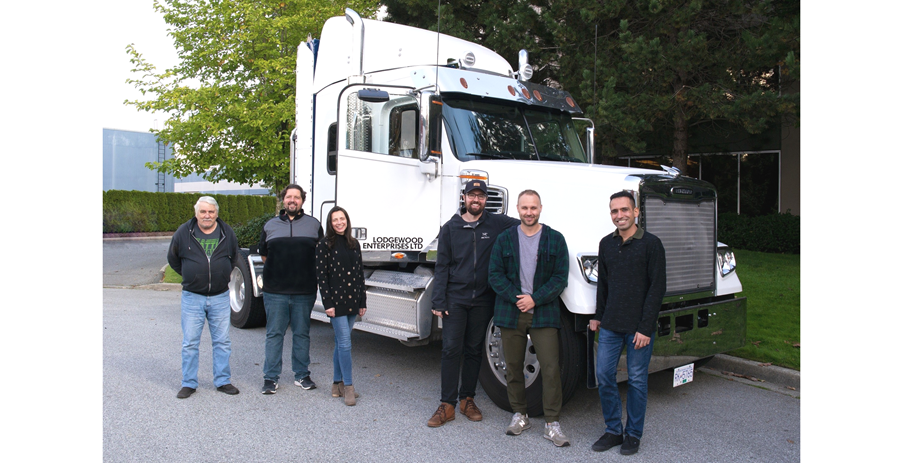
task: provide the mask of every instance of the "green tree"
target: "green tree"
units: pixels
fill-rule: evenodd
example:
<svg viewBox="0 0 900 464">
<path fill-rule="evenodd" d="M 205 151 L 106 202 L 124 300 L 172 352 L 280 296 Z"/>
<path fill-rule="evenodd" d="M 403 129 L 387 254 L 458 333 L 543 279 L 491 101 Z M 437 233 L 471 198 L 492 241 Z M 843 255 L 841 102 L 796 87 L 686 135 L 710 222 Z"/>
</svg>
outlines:
<svg viewBox="0 0 900 464">
<path fill-rule="evenodd" d="M 598 143 L 608 162 L 621 146 L 626 152 L 643 152 L 649 139 L 667 137 L 674 166 L 686 171 L 691 128 L 722 122 L 738 125 L 755 134 L 786 119 L 799 125 L 800 94 L 783 91 L 800 78 L 800 4 L 798 0 L 600 0 L 506 1 L 496 2 L 463 1 L 441 6 L 441 31 L 471 40 L 497 51 L 515 66 L 517 49 L 537 50 L 531 61 L 537 70 L 533 81 L 568 90 L 598 125 Z M 388 20 L 436 30 L 437 10 L 426 0 L 387 0 Z"/>
<path fill-rule="evenodd" d="M 478 43 L 497 52 L 509 61 L 515 70 L 518 64 L 518 50 L 525 49 L 529 51 L 529 61 L 534 69 L 532 81 L 548 85 L 555 84 L 553 66 L 556 55 L 548 25 L 541 15 L 541 11 L 546 11 L 551 2 L 547 0 L 526 2 L 515 0 L 461 0 L 452 2 L 442 1 L 440 7 L 440 32 L 452 36 Z M 386 21 L 437 31 L 438 2 L 431 0 L 387 0 L 381 2 L 387 9 Z"/>
<path fill-rule="evenodd" d="M 691 128 L 722 122 L 738 125 L 753 135 L 787 119 L 799 124 L 800 93 L 785 92 L 799 77 L 800 21 L 800 1 L 760 0 L 749 2 L 734 0 L 611 0 L 603 2 L 570 2 L 583 5 L 579 12 L 583 22 L 597 24 L 597 57 L 588 61 L 575 56 L 563 56 L 564 67 L 575 72 L 581 67 L 580 99 L 603 125 L 601 132 L 602 152 L 614 155 L 617 144 L 632 152 L 642 152 L 651 133 L 669 138 L 673 165 L 686 171 Z M 555 33 L 562 34 L 561 22 L 555 21 Z"/>
<path fill-rule="evenodd" d="M 343 15 L 345 5 L 326 0 L 154 0 L 154 9 L 163 14 L 178 53 L 179 63 L 171 69 L 160 72 L 140 54 L 133 44 L 126 46 L 137 78 L 127 80 L 149 99 L 124 102 L 144 111 L 161 111 L 171 114 L 163 129 L 155 131 L 160 139 L 173 145 L 174 157 L 162 163 L 147 163 L 148 168 L 161 170 L 180 178 L 196 172 L 212 182 L 223 180 L 241 183 L 260 183 L 277 192 L 288 182 L 290 135 L 294 124 L 296 47 L 310 35 L 318 38 L 326 18 Z M 351 0 L 345 4 L 366 17 L 373 16 L 377 5 L 375 0 Z"/>
</svg>

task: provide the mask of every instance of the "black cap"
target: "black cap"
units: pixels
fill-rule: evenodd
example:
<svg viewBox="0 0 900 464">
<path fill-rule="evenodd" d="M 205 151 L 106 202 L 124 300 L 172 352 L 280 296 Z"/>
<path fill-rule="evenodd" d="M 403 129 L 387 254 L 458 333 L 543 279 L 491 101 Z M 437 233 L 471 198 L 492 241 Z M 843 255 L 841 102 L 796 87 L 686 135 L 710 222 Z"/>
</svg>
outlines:
<svg viewBox="0 0 900 464">
<path fill-rule="evenodd" d="M 471 180 L 466 183 L 464 190 L 464 194 L 467 194 L 474 190 L 481 190 L 485 194 L 487 194 L 487 185 L 485 181 L 478 179 L 474 179 L 476 180 Z"/>
</svg>

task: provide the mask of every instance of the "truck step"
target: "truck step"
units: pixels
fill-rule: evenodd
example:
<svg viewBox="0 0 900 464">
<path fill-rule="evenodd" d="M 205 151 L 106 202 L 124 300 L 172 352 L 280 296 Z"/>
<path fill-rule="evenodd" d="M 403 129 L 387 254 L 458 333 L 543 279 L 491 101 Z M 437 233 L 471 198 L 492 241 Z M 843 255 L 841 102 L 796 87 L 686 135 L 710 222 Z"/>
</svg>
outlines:
<svg viewBox="0 0 900 464">
<path fill-rule="evenodd" d="M 366 278 L 366 285 L 370 287 L 375 287 L 384 288 L 408 292 L 414 292 L 417 290 L 425 289 L 433 277 L 401 272 L 381 270 L 375 270 L 370 276 Z"/>
</svg>

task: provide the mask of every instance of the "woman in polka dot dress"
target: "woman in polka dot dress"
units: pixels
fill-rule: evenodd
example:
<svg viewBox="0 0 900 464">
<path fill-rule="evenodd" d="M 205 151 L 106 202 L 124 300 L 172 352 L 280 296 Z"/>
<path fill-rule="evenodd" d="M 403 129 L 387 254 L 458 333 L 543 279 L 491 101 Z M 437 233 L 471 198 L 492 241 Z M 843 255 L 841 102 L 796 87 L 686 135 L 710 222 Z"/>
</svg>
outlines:
<svg viewBox="0 0 900 464">
<path fill-rule="evenodd" d="M 334 374 L 332 397 L 343 397 L 346 405 L 353 406 L 359 396 L 354 390 L 352 378 L 351 332 L 357 316 L 363 316 L 366 311 L 366 295 L 360 243 L 350 235 L 351 228 L 349 216 L 343 208 L 336 206 L 327 215 L 325 237 L 316 245 L 316 274 L 322 302 L 331 321 L 335 336 L 335 347 L 333 356 Z"/>
</svg>

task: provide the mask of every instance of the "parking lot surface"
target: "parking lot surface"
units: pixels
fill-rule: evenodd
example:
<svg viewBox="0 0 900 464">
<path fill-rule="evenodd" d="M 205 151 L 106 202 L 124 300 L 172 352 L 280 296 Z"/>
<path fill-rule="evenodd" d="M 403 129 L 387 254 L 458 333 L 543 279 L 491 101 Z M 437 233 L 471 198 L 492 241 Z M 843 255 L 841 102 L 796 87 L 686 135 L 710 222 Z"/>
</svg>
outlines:
<svg viewBox="0 0 900 464">
<path fill-rule="evenodd" d="M 800 399 L 772 389 L 760 388 L 701 370 L 691 383 L 673 389 L 671 371 L 651 375 L 647 420 L 639 454 L 627 457 L 613 450 L 598 454 L 589 448 L 604 430 L 597 391 L 583 388 L 563 407 L 561 423 L 573 446 L 558 449 L 542 437 L 543 419 L 532 418 L 532 428 L 516 438 L 503 434 L 511 415 L 493 405 L 478 386 L 476 400 L 486 419 L 473 423 L 457 413 L 457 419 L 439 428 L 428 428 L 425 423 L 439 404 L 440 343 L 412 348 L 379 336 L 361 332 L 353 333 L 354 381 L 360 396 L 357 406 L 349 407 L 330 395 L 333 332 L 328 324 L 312 321 L 311 375 L 320 387 L 309 392 L 293 386 L 288 342 L 285 347 L 284 370 L 277 395 L 261 395 L 264 328 L 244 330 L 231 328 L 233 383 L 242 393 L 232 397 L 216 391 L 212 383 L 211 352 L 208 330 L 204 329 L 200 354 L 199 388 L 192 397 L 181 401 L 174 396 L 180 387 L 180 292 L 118 288 L 103 288 L 103 460 L 107 462 L 615 462 L 798 462 L 800 458 Z M 619 386 L 624 401 L 625 384 Z"/>
</svg>

